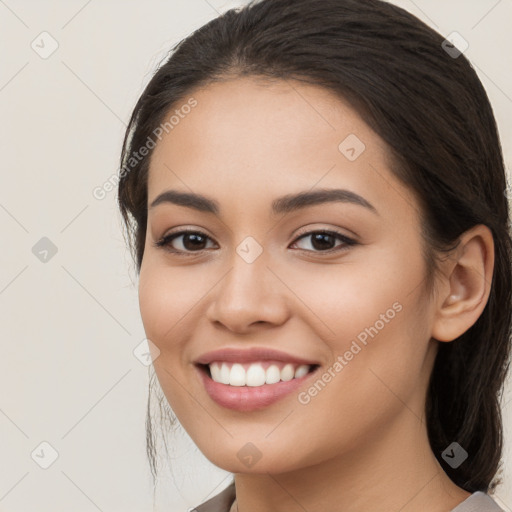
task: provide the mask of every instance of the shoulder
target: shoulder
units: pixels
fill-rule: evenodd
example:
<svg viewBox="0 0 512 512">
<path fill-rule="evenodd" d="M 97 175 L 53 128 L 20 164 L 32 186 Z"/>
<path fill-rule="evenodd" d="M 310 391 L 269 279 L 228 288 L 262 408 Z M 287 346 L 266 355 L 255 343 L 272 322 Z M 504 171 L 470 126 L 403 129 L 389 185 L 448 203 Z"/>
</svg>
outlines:
<svg viewBox="0 0 512 512">
<path fill-rule="evenodd" d="M 472 494 L 464 501 L 450 512 L 504 512 L 494 500 L 487 494 L 483 492 L 477 491 Z"/>
<path fill-rule="evenodd" d="M 470 496 L 450 512 L 504 512 L 502 508 L 487 494 L 479 491 L 477 491 Z M 191 512 L 228 512 L 235 499 L 235 485 L 233 481 L 228 487 L 202 504 L 194 508 Z"/>
<path fill-rule="evenodd" d="M 198 506 L 191 510 L 191 512 L 228 512 L 235 499 L 235 485 L 234 480 L 231 484 L 218 494 L 214 496 L 204 503 Z"/>
</svg>

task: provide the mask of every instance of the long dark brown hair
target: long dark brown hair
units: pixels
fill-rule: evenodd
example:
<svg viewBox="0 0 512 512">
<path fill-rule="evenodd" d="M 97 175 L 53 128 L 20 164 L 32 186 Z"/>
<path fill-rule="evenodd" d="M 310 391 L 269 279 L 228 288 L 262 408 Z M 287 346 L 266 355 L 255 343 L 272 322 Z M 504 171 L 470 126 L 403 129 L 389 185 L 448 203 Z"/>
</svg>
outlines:
<svg viewBox="0 0 512 512">
<path fill-rule="evenodd" d="M 485 90 L 466 57 L 448 51 L 443 36 L 401 8 L 379 0 L 260 0 L 227 12 L 204 25 L 174 47 L 149 82 L 133 110 L 123 143 L 117 199 L 138 273 L 144 255 L 147 215 L 147 178 L 151 153 L 135 162 L 132 155 L 147 143 L 172 109 L 187 100 L 193 90 L 213 82 L 244 76 L 300 80 L 325 87 L 349 102 L 362 118 L 391 147 L 392 172 L 417 195 L 420 210 L 427 268 L 427 284 L 430 288 L 440 254 L 456 245 L 461 234 L 476 224 L 484 224 L 492 231 L 495 247 L 495 264 L 490 295 L 484 311 L 473 326 L 452 343 L 440 343 L 429 386 L 426 409 L 430 446 L 449 478 L 468 492 L 495 490 L 503 445 L 503 432 L 500 401 L 503 384 L 510 364 L 511 298 L 511 243 L 505 169 L 495 119 Z M 454 470 L 440 455 L 454 441 L 468 451 L 468 459 Z M 151 415 L 148 401 L 147 451 L 154 477 L 156 472 Z"/>
</svg>

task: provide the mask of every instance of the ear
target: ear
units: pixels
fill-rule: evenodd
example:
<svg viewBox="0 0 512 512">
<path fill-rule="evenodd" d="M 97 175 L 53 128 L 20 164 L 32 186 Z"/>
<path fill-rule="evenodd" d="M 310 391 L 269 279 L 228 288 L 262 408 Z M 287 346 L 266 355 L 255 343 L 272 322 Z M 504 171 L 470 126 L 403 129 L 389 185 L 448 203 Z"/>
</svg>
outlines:
<svg viewBox="0 0 512 512">
<path fill-rule="evenodd" d="M 452 256 L 442 263 L 442 276 L 437 297 L 435 316 L 433 322 L 431 336 L 436 340 L 444 342 L 454 340 L 468 330 L 477 320 L 485 308 L 490 293 L 494 264 L 494 243 L 492 233 L 488 227 L 483 225 L 476 225 L 459 237 L 460 243 Z"/>
</svg>

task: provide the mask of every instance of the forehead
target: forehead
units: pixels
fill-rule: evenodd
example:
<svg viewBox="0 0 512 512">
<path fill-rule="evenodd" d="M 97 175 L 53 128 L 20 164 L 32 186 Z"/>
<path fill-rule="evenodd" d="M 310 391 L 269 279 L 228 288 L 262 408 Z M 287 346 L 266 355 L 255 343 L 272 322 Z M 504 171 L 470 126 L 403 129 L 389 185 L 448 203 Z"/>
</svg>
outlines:
<svg viewBox="0 0 512 512">
<path fill-rule="evenodd" d="M 388 170 L 389 151 L 384 141 L 367 125 L 347 102 L 330 91 L 318 86 L 292 80 L 266 81 L 246 77 L 215 83 L 193 91 L 173 106 L 169 115 L 174 115 L 176 122 L 157 144 L 152 154 L 148 183 L 148 197 L 149 201 L 166 188 L 205 193 L 218 196 L 220 201 L 239 195 L 240 206 L 244 207 L 244 197 L 269 203 L 274 196 L 315 187 L 340 187 L 363 190 L 370 196 L 381 196 L 390 186 L 395 189 L 402 187 Z M 181 108 L 192 100 L 195 104 L 194 108 Z M 404 188 L 402 194 L 409 194 Z"/>
<path fill-rule="evenodd" d="M 268 80 L 246 77 L 213 83 L 193 91 L 171 108 L 166 118 L 174 117 L 172 129 L 167 130 L 154 152 L 155 159 L 168 148 L 177 151 L 184 146 L 198 150 L 191 157 L 204 157 L 205 147 L 210 151 L 209 158 L 213 157 L 211 150 L 215 148 L 223 155 L 231 149 L 237 149 L 236 153 L 251 151 L 263 158 L 264 152 L 274 158 L 284 154 L 289 158 L 294 157 L 288 150 L 295 149 L 294 153 L 306 146 L 315 146 L 322 142 L 322 149 L 334 145 L 334 151 L 338 150 L 336 142 L 344 135 L 354 134 L 365 140 L 370 150 L 385 143 L 369 128 L 347 102 L 330 91 L 318 86 L 292 80 Z M 192 109 L 185 107 L 192 97 L 196 104 Z M 181 110 L 189 112 L 177 117 Z"/>
</svg>

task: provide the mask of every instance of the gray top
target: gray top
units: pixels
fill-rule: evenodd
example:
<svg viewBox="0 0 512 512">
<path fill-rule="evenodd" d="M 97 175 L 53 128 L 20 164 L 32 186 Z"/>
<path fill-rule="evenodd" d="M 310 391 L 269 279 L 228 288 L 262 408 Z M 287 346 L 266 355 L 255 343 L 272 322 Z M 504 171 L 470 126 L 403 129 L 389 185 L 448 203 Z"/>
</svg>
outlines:
<svg viewBox="0 0 512 512">
<path fill-rule="evenodd" d="M 450 512 L 504 512 L 490 496 L 483 492 L 477 491 L 472 494 L 465 500 Z M 201 505 L 191 510 L 191 512 L 228 512 L 235 499 L 235 485 L 233 481 L 228 487 L 218 494 Z"/>
<path fill-rule="evenodd" d="M 470 496 L 464 501 L 452 510 L 451 512 L 504 512 L 502 508 L 498 506 L 498 505 L 490 496 L 485 493 L 479 491 L 474 493 Z"/>
</svg>

